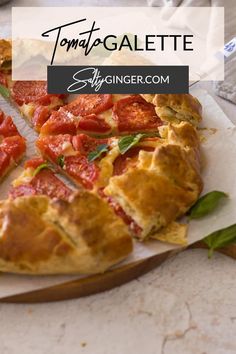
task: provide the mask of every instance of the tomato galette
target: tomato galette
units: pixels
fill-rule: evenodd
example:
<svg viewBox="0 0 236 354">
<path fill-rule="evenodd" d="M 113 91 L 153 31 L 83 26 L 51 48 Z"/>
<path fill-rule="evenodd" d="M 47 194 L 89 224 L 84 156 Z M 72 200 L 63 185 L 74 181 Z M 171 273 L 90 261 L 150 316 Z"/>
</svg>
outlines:
<svg viewBox="0 0 236 354">
<path fill-rule="evenodd" d="M 166 242 L 183 245 L 187 244 L 187 225 L 180 220 L 196 201 L 201 193 L 203 186 L 200 170 L 200 143 L 196 127 L 201 120 L 201 105 L 196 98 L 188 94 L 136 95 L 91 94 L 72 96 L 47 94 L 46 82 L 28 81 L 12 81 L 9 68 L 4 69 L 3 60 L 0 75 L 0 92 L 20 111 L 22 115 L 39 134 L 35 144 L 38 155 L 25 162 L 23 173 L 12 182 L 8 199 L 1 202 L 0 209 L 1 236 L 0 243 L 0 270 L 33 274 L 101 272 L 125 258 L 132 250 L 133 240 L 157 239 Z M 12 163 L 18 162 L 24 151 L 25 142 L 17 132 L 11 119 L 3 115 L 0 125 L 0 133 L 3 137 L 0 147 L 3 162 L 8 159 Z M 20 140 L 14 149 L 6 148 L 9 138 Z"/>
</svg>

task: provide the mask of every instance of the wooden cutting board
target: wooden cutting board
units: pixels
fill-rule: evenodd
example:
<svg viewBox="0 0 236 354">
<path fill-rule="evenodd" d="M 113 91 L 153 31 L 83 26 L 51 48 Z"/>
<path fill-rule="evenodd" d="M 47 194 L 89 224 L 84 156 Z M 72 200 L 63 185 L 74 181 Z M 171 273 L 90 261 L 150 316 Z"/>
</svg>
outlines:
<svg viewBox="0 0 236 354">
<path fill-rule="evenodd" d="M 161 264 L 169 258 L 177 254 L 180 250 L 176 251 L 169 251 L 165 253 L 151 257 L 145 260 L 139 261 L 133 263 L 107 272 L 103 274 L 91 276 L 62 284 L 43 289 L 1 299 L 0 302 L 13 303 L 31 303 L 48 302 L 64 300 L 82 297 L 102 292 L 126 283 L 148 272 Z M 232 245 L 221 249 L 218 251 L 235 259 L 236 259 L 236 245 Z M 207 248 L 203 242 L 197 242 L 188 248 Z"/>
</svg>

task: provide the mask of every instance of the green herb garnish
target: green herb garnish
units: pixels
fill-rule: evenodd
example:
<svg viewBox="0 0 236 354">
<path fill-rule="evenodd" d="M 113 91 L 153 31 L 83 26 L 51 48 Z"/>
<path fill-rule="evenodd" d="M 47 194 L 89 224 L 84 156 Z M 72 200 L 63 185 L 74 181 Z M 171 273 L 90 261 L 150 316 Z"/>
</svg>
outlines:
<svg viewBox="0 0 236 354">
<path fill-rule="evenodd" d="M 0 86 L 0 94 L 5 98 L 9 98 L 10 96 L 10 92 L 9 91 L 5 86 L 1 85 Z"/>
<path fill-rule="evenodd" d="M 88 155 L 88 161 L 91 162 L 95 160 L 102 155 L 102 153 L 108 152 L 108 145 L 106 144 L 102 144 L 98 146 L 95 151 L 90 152 Z"/>
<path fill-rule="evenodd" d="M 58 165 L 62 168 L 64 167 L 65 161 L 65 156 L 64 155 L 60 155 L 59 157 L 58 155 L 57 161 Z"/>
<path fill-rule="evenodd" d="M 192 207 L 189 211 L 189 218 L 192 219 L 197 219 L 202 217 L 210 213 L 214 210 L 215 210 L 219 203 L 222 198 L 226 198 L 229 196 L 225 193 L 220 191 L 213 191 L 208 193 L 200 198 L 198 200 Z"/>
<path fill-rule="evenodd" d="M 140 134 L 128 135 L 123 137 L 119 139 L 118 144 L 119 149 L 121 154 L 125 154 L 128 150 L 134 146 L 139 143 L 139 142 L 142 138 L 159 136 L 159 134 L 157 133 L 149 133 L 151 134 L 143 133 L 138 133 Z"/>
<path fill-rule="evenodd" d="M 37 167 L 34 171 L 33 176 L 35 176 L 43 169 L 44 169 L 48 168 L 48 164 L 47 163 L 43 163 Z"/>
<path fill-rule="evenodd" d="M 227 246 L 227 245 L 236 243 L 236 223 L 232 225 L 227 227 L 216 231 L 210 234 L 203 239 L 203 240 L 207 245 L 209 248 L 208 254 L 208 258 L 212 258 L 211 257 L 215 249 L 218 249 Z"/>
</svg>

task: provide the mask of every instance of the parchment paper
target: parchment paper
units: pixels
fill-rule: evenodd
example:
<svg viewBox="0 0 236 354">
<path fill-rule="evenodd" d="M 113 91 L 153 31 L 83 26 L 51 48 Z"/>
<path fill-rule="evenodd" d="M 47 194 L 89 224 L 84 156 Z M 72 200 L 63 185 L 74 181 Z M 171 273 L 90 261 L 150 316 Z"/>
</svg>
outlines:
<svg viewBox="0 0 236 354">
<path fill-rule="evenodd" d="M 224 205 L 211 215 L 205 217 L 197 221 L 191 221 L 189 228 L 188 236 L 189 244 L 193 243 L 217 229 L 227 226 L 236 222 L 236 128 L 226 116 L 211 96 L 204 91 L 197 90 L 193 90 L 192 94 L 198 97 L 204 108 L 202 128 L 208 128 L 201 131 L 205 137 L 202 143 L 202 151 L 204 164 L 202 174 L 204 181 L 204 189 L 203 194 L 212 190 L 220 190 L 229 193 L 230 199 Z M 0 298 L 40 289 L 73 280 L 78 279 L 80 276 L 28 276 L 0 274 Z M 168 250 L 176 249 L 179 247 L 155 241 L 151 241 L 144 243 L 136 243 L 133 254 L 124 262 L 119 265 L 147 258 L 164 252 Z M 0 97 L 0 108 L 4 110 L 7 114 L 11 114 L 21 134 L 27 138 L 27 154 L 26 159 L 35 154 L 34 142 L 36 135 L 31 128 L 29 128 L 17 111 Z M 0 186 L 0 199 L 6 197 L 10 182 L 19 174 L 22 167 L 18 166 Z"/>
</svg>

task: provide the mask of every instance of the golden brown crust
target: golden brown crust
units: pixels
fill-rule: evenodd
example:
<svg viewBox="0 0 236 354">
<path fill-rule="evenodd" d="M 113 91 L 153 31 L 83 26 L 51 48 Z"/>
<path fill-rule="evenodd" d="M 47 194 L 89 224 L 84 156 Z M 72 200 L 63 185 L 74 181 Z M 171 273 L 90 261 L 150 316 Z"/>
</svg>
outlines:
<svg viewBox="0 0 236 354">
<path fill-rule="evenodd" d="M 89 247 L 92 255 L 96 258 L 100 253 L 106 255 L 107 260 L 113 261 L 118 258 L 122 258 L 130 252 L 132 247 L 131 237 L 129 237 L 127 228 L 121 219 L 116 216 L 108 204 L 94 194 L 86 191 L 81 191 L 75 202 L 71 203 L 60 200 L 53 202 L 53 209 L 49 215 L 50 220 L 57 222 L 59 219 L 61 227 L 67 231 L 78 246 L 82 243 Z"/>
<path fill-rule="evenodd" d="M 168 126 L 167 135 L 168 142 L 171 144 L 175 144 L 180 145 L 186 148 L 187 147 L 195 149 L 199 149 L 200 147 L 200 143 L 198 134 L 196 129 L 191 125 L 185 122 L 182 122 L 178 124 L 172 124 Z"/>
<path fill-rule="evenodd" d="M 154 239 L 165 242 L 168 240 L 168 243 L 170 243 L 184 246 L 187 245 L 187 233 L 188 225 L 186 224 L 180 223 L 173 221 L 165 227 L 161 229 L 157 232 L 156 233 L 151 235 L 151 238 Z"/>
<path fill-rule="evenodd" d="M 163 138 L 163 144 L 156 148 L 154 152 L 141 151 L 139 154 L 139 162 L 136 167 L 131 168 L 125 173 L 119 176 L 115 176 L 111 178 L 108 185 L 105 189 L 105 193 L 116 200 L 122 207 L 127 214 L 143 229 L 140 238 L 145 238 L 185 214 L 188 209 L 194 204 L 202 190 L 203 185 L 199 170 L 198 149 L 199 144 L 195 129 L 191 124 L 182 122 L 177 128 L 169 125 L 166 140 Z M 195 139 L 188 141 L 187 136 L 184 138 L 186 132 L 190 132 Z M 183 145 L 180 144 L 183 140 Z"/>
<path fill-rule="evenodd" d="M 196 98 L 189 94 L 160 94 L 146 95 L 142 95 L 145 100 L 153 104 L 154 104 L 157 115 L 164 121 L 172 123 L 178 123 L 182 121 L 186 121 L 196 126 L 202 119 L 202 107 L 200 103 Z"/>
<path fill-rule="evenodd" d="M 67 246 L 69 252 L 72 249 L 70 245 L 62 240 L 61 236 L 53 226 L 54 225 L 47 224 L 42 218 L 39 223 L 40 212 L 40 208 L 43 208 L 44 199 L 39 199 L 40 204 L 36 205 L 32 203 L 32 199 L 24 199 L 22 200 L 16 200 L 16 202 L 7 202 L 2 205 L 1 212 L 1 231 L 0 253 L 2 259 L 16 263 L 20 262 L 35 263 L 48 260 L 53 253 L 57 254 L 57 248 L 62 246 Z"/>
<path fill-rule="evenodd" d="M 0 67 L 1 69 L 5 69 L 9 70 L 11 67 L 12 52 L 11 45 L 11 41 L 3 39 L 0 39 Z"/>
<path fill-rule="evenodd" d="M 60 200 L 51 201 L 46 197 L 41 196 L 21 197 L 14 200 L 7 200 L 0 203 L 0 267 L 0 271 L 30 274 L 50 274 L 97 273 L 102 272 L 123 259 L 132 251 L 132 240 L 124 223 L 118 218 L 104 201 L 90 192 L 85 191 L 75 195 L 69 203 Z"/>
<path fill-rule="evenodd" d="M 202 189 L 202 181 L 200 175 L 193 165 L 192 165 L 188 155 L 188 152 L 180 146 L 176 145 L 169 144 L 159 148 L 155 151 L 152 159 L 152 163 L 150 167 L 153 170 L 158 174 L 166 177 L 174 184 L 178 186 L 187 190 L 198 190 Z"/>
<path fill-rule="evenodd" d="M 199 136 L 196 129 L 191 125 L 185 122 L 181 122 L 180 124 L 172 124 L 168 126 L 167 138 L 169 143 L 179 145 L 185 148 L 185 152 L 187 153 L 189 161 L 194 167 L 198 172 L 200 175 L 201 164 L 201 160 L 200 141 Z"/>
</svg>

